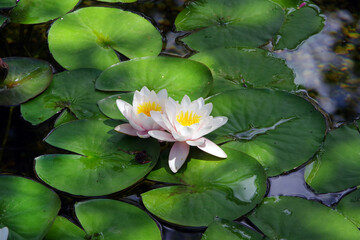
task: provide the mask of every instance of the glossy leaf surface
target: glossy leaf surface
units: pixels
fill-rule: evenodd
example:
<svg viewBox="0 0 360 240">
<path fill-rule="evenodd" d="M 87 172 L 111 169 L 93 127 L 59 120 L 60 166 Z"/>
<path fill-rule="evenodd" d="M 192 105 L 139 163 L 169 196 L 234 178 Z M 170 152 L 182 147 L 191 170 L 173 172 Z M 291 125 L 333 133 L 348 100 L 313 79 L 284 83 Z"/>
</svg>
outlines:
<svg viewBox="0 0 360 240">
<path fill-rule="evenodd" d="M 340 201 L 336 207 L 337 210 L 343 214 L 350 220 L 359 228 L 360 226 L 360 190 L 358 189 L 353 192 L 347 195 L 343 198 Z"/>
<path fill-rule="evenodd" d="M 360 238 L 360 232 L 351 222 L 340 213 L 317 202 L 294 197 L 279 196 L 281 197 L 277 197 L 265 198 L 263 202 L 249 217 L 252 222 L 270 239 L 281 239 L 302 240 L 306 239 L 311 240 L 326 239 L 347 240 Z"/>
<path fill-rule="evenodd" d="M 214 50 L 204 51 L 193 56 L 190 59 L 201 62 L 210 68 L 214 76 L 227 80 L 233 84 L 237 84 L 242 86 L 258 88 L 265 87 L 282 89 L 287 90 L 293 90 L 297 88 L 293 81 L 295 77 L 293 72 L 286 64 L 284 60 L 275 57 L 267 51 L 261 49 L 241 48 L 243 49 L 231 48 L 227 49 L 223 48 L 218 48 Z M 215 93 L 217 89 L 214 88 L 213 92 Z"/>
<path fill-rule="evenodd" d="M 204 65 L 198 62 L 186 59 L 167 57 L 147 57 L 119 63 L 105 70 L 96 81 L 96 88 L 105 91 L 132 91 L 139 90 L 144 86 L 148 87 L 151 90 L 159 91 L 162 89 L 166 89 L 170 97 L 172 97 L 176 100 L 181 100 L 184 95 L 188 95 L 193 100 L 194 100 L 200 97 L 206 97 L 211 88 L 213 79 L 212 78 L 211 71 Z"/>
<path fill-rule="evenodd" d="M 211 133 L 209 138 L 215 140 L 216 143 L 226 143 L 225 146 L 241 151 L 253 157 L 261 163 L 269 176 L 274 176 L 290 170 L 308 161 L 316 152 L 319 148 L 325 134 L 325 119 L 310 103 L 300 97 L 286 92 L 280 91 L 260 89 L 245 89 L 225 92 L 214 97 L 208 101 L 213 103 L 213 116 L 225 116 L 229 119 L 226 125 Z"/>
<path fill-rule="evenodd" d="M 57 128 L 46 138 L 46 142 L 54 146 L 73 152 L 78 154 L 61 154 L 43 155 L 36 158 L 35 170 L 39 177 L 48 184 L 58 189 L 75 195 L 96 196 L 104 195 L 116 192 L 125 189 L 138 181 L 146 175 L 153 167 L 157 161 L 159 153 L 159 145 L 157 141 L 153 139 L 141 139 L 124 135 L 113 130 L 118 123 L 110 120 L 103 121 L 97 120 L 80 120 L 64 124 Z"/>
<path fill-rule="evenodd" d="M 218 0 L 200 0 L 202 1 L 190 2 L 184 10 L 180 12 L 175 21 L 177 31 L 182 31 L 197 30 L 182 40 L 192 48 L 196 50 L 201 51 L 221 47 L 257 47 L 265 43 L 275 35 L 281 27 L 284 17 L 284 13 L 280 6 L 267 0 L 230 0 L 226 1 Z"/>
<path fill-rule="evenodd" d="M 48 119 L 60 111 L 68 112 L 62 114 L 57 121 L 59 121 L 57 125 L 73 119 L 102 118 L 106 117 L 101 114 L 96 104 L 97 101 L 106 97 L 110 94 L 95 90 L 94 84 L 95 80 L 101 72 L 99 70 L 91 69 L 80 69 L 78 70 L 61 72 L 55 75 L 51 84 L 47 90 L 38 97 L 26 103 L 21 106 L 21 112 L 24 119 L 30 122 L 34 125 L 38 124 Z M 67 113 L 73 115 L 72 118 Z"/>
<path fill-rule="evenodd" d="M 45 22 L 59 17 L 64 15 L 75 7 L 79 0 L 63 0 L 59 1 L 47 0 L 22 0 L 17 3 L 16 7 L 11 10 L 10 15 L 11 21 L 16 23 L 27 24 L 35 24 Z"/>
<path fill-rule="evenodd" d="M 37 182 L 21 177 L 6 175 L 0 175 L 0 229 L 6 226 L 9 230 L 9 235 L 8 239 L 26 240 L 33 239 L 42 239 L 51 226 L 60 208 L 60 200 L 54 192 Z"/>
<path fill-rule="evenodd" d="M 32 58 L 14 57 L 9 58 L 4 58 L 3 60 L 9 67 L 7 76 L 3 82 L 0 82 L 0 105 L 17 105 L 22 103 L 34 97 L 40 93 L 45 90 L 50 83 L 52 79 L 52 71 L 50 65 L 45 61 L 37 59 Z"/>
<path fill-rule="evenodd" d="M 72 240 L 84 240 L 86 235 L 86 233 L 80 228 L 65 218 L 64 217 L 58 216 L 55 220 L 51 228 L 47 234 L 45 238 L 45 240 L 57 240 L 61 239 Z"/>
<path fill-rule="evenodd" d="M 16 6 L 16 0 L 0 0 L 0 8 L 10 8 Z"/>
<path fill-rule="evenodd" d="M 322 150 L 316 160 L 307 167 L 305 177 L 306 181 L 312 188 L 321 193 L 332 192 L 336 192 L 344 190 L 347 188 L 360 185 L 360 178 L 359 174 L 360 168 L 360 135 L 357 129 L 352 126 L 343 126 L 328 133 Z"/>
<path fill-rule="evenodd" d="M 256 204 L 260 202 L 264 195 L 266 190 L 266 177 L 262 167 L 252 158 L 238 151 L 226 148 L 222 148 L 228 155 L 228 159 L 220 159 L 196 149 L 192 149 L 187 161 L 177 174 L 172 174 L 167 165 L 167 156 L 161 159 L 162 164 L 148 176 L 149 179 L 178 184 L 177 185 L 159 188 L 146 192 L 142 194 L 143 202 L 146 208 L 152 213 L 163 220 L 176 224 L 190 226 L 206 226 L 210 224 L 216 216 L 227 219 L 233 220 L 243 215 L 251 210 Z"/>
<path fill-rule="evenodd" d="M 94 68 L 103 70 L 112 65 L 119 62 L 115 50 L 129 58 L 158 55 L 162 47 L 162 37 L 156 28 L 147 20 L 139 15 L 114 8 L 100 7 L 86 7 L 78 10 L 65 16 L 54 23 L 50 29 L 48 36 L 49 40 L 49 48 L 56 61 L 58 61 L 65 69 L 90 68 Z"/>
</svg>

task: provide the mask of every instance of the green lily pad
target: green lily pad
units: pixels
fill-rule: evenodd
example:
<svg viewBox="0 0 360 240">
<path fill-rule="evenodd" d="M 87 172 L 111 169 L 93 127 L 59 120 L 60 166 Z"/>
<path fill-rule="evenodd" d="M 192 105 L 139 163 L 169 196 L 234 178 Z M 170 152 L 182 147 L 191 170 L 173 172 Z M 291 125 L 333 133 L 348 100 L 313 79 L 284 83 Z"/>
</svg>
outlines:
<svg viewBox="0 0 360 240">
<path fill-rule="evenodd" d="M 99 70 L 91 69 L 80 69 L 78 70 L 61 72 L 55 75 L 51 84 L 47 90 L 38 97 L 26 103 L 21 105 L 21 112 L 24 119 L 30 122 L 34 125 L 38 124 L 48 119 L 60 111 L 65 111 L 59 118 L 56 125 L 59 125 L 59 120 L 63 123 L 69 120 L 77 119 L 98 118 L 105 118 L 99 110 L 96 104 L 99 100 L 111 95 L 108 93 L 101 92 L 95 90 L 94 84 L 95 80 L 101 73 Z"/>
<path fill-rule="evenodd" d="M 344 215 L 350 220 L 359 228 L 360 226 L 360 191 L 358 188 L 357 190 L 353 192 L 341 199 L 341 200 L 336 207 L 336 209 Z"/>
<path fill-rule="evenodd" d="M 282 8 L 286 9 L 293 8 L 297 8 L 301 2 L 304 2 L 308 0 L 302 1 L 304 0 L 270 0 L 273 2 L 279 4 Z"/>
<path fill-rule="evenodd" d="M 76 195 L 93 196 L 97 196 L 109 194 L 122 190 L 134 184 L 146 175 L 153 167 L 156 163 L 159 155 L 159 143 L 153 139 L 142 139 L 121 134 L 112 130 L 119 122 L 107 120 L 106 121 L 85 119 L 71 122 L 64 124 L 57 128 L 47 137 L 45 141 L 54 146 L 73 152 L 78 154 L 59 154 L 43 155 L 36 158 L 35 170 L 39 177 L 45 182 L 51 186 L 60 190 Z"/>
<path fill-rule="evenodd" d="M 214 222 L 210 224 L 206 231 L 204 232 L 201 240 L 220 240 L 218 239 L 227 240 L 260 240 L 264 239 L 262 235 L 246 227 L 234 222 L 222 219 L 216 218 Z"/>
<path fill-rule="evenodd" d="M 8 239 L 17 239 L 21 240 L 30 239 L 42 239 L 51 226 L 51 225 L 60 209 L 60 200 L 56 194 L 51 190 L 36 182 L 22 177 L 6 175 L 0 175 L 0 229 L 7 226 L 9 230 L 9 235 Z"/>
<path fill-rule="evenodd" d="M 287 90 L 295 90 L 297 86 L 293 83 L 295 77 L 293 72 L 286 64 L 284 60 L 275 57 L 267 51 L 261 49 L 241 48 L 243 49 L 232 48 L 228 49 L 222 48 L 218 48 L 214 50 L 204 51 L 193 56 L 190 59 L 201 62 L 210 68 L 214 76 L 223 78 L 235 84 L 250 87 L 259 88 L 264 87 L 275 88 Z"/>
<path fill-rule="evenodd" d="M 166 89 L 170 97 L 172 97 L 177 100 L 181 100 L 184 95 L 188 95 L 193 100 L 194 100 L 200 97 L 206 97 L 212 86 L 213 79 L 210 70 L 204 65 L 198 62 L 186 59 L 167 57 L 147 57 L 145 58 L 135 59 L 114 65 L 104 71 L 99 77 L 96 82 L 96 88 L 105 91 L 132 91 L 139 90 L 144 86 L 157 92 L 162 89 Z"/>
<path fill-rule="evenodd" d="M 287 12 L 286 19 L 277 36 L 274 41 L 275 50 L 284 49 L 293 49 L 300 45 L 303 41 L 307 39 L 311 36 L 321 31 L 322 27 L 323 29 L 325 19 L 321 14 L 316 6 L 307 4 L 307 5 L 299 9 Z"/>
<path fill-rule="evenodd" d="M 253 157 L 263 165 L 267 174 L 273 176 L 289 171 L 307 161 L 314 155 L 321 145 L 326 130 L 325 120 L 321 113 L 317 111 L 309 102 L 295 95 L 286 92 L 267 89 L 242 89 L 222 93 L 210 99 L 213 104 L 213 116 L 226 116 L 229 120 L 226 124 L 208 136 L 217 143 L 226 143 L 225 146 L 241 151 Z"/>
<path fill-rule="evenodd" d="M 309 185 L 318 192 L 324 193 L 341 191 L 347 188 L 360 185 L 360 177 L 359 173 L 360 169 L 360 135 L 357 129 L 353 126 L 343 126 L 339 128 L 329 132 L 327 136 L 322 150 L 315 161 L 308 166 L 307 165 L 305 177 L 307 184 Z"/>
<path fill-rule="evenodd" d="M 0 15 L 0 29 L 8 19 L 8 18 L 2 15 Z"/>
<path fill-rule="evenodd" d="M 68 110 L 70 109 L 66 109 L 62 111 L 59 116 L 56 120 L 54 124 L 54 128 L 60 126 L 60 125 L 71 121 L 78 120 L 78 119 L 73 113 Z"/>
<path fill-rule="evenodd" d="M 168 167 L 161 167 L 157 169 L 157 173 L 147 178 L 163 181 L 167 179 L 169 183 L 180 184 L 177 185 L 159 188 L 146 192 L 142 194 L 143 203 L 148 210 L 155 215 L 160 218 L 171 223 L 188 226 L 205 226 L 210 224 L 216 216 L 226 219 L 233 220 L 245 214 L 255 207 L 262 199 L 266 191 L 266 177 L 263 169 L 259 163 L 252 158 L 238 151 L 226 148 L 222 148 L 228 155 L 228 159 L 220 159 L 195 149 L 190 154 L 187 161 L 177 174 L 173 175 Z M 167 158 L 161 160 L 166 164 Z"/>
<path fill-rule="evenodd" d="M 72 240 L 84 240 L 86 235 L 86 233 L 80 228 L 65 218 L 60 216 L 57 216 L 51 228 L 45 237 L 45 240 L 57 240 L 61 239 Z"/>
<path fill-rule="evenodd" d="M 0 8 L 10 8 L 16 6 L 16 0 L 0 0 Z"/>
<path fill-rule="evenodd" d="M 82 226 L 89 236 L 93 236 L 94 238 L 99 237 L 99 239 L 111 239 L 132 240 L 136 239 L 157 240 L 161 240 L 161 235 L 159 229 L 154 221 L 149 216 L 147 213 L 136 207 L 126 203 L 118 201 L 106 199 L 99 199 L 76 203 L 75 208 L 76 214 Z"/>
<path fill-rule="evenodd" d="M 17 105 L 22 103 L 34 97 L 39 94 L 47 88 L 50 83 L 52 79 L 52 71 L 50 65 L 45 61 L 37 59 L 32 58 L 14 57 L 2 59 L 9 67 L 7 76 L 3 82 L 0 82 L 0 105 Z"/>
<path fill-rule="evenodd" d="M 162 46 L 162 37 L 156 28 L 146 19 L 136 14 L 115 8 L 99 7 L 87 7 L 66 15 L 62 18 L 55 21 L 49 31 L 49 48 L 55 60 L 61 64 L 65 69 L 90 68 L 94 68 L 103 70 L 119 61 L 115 50 L 129 58 L 149 56 L 155 56 L 160 53 Z"/>
<path fill-rule="evenodd" d="M 11 10 L 10 15 L 11 20 L 15 23 L 28 24 L 35 24 L 45 22 L 59 17 L 64 15 L 75 7 L 79 0 L 63 0 L 59 1 L 47 0 L 22 0 L 17 3 L 16 7 Z"/>
<path fill-rule="evenodd" d="M 317 239 L 334 239 L 339 240 L 360 239 L 360 231 L 348 219 L 338 212 L 319 203 L 318 202 L 306 200 L 301 198 L 281 196 L 282 197 L 277 197 L 265 198 L 263 202 L 249 217 L 252 222 L 267 236 L 271 239 L 289 239 L 294 240 Z"/>
<path fill-rule="evenodd" d="M 119 2 L 126 3 L 130 3 L 137 2 L 137 0 L 99 0 L 97 1 L 104 2 L 110 2 L 115 3 Z"/>
<path fill-rule="evenodd" d="M 110 118 L 118 120 L 126 120 L 126 119 L 119 110 L 117 106 L 116 101 L 117 99 L 121 99 L 131 104 L 132 104 L 134 94 L 132 92 L 130 93 L 124 93 L 110 96 L 101 100 L 97 103 L 100 110 L 103 114 Z"/>
<path fill-rule="evenodd" d="M 175 21 L 176 29 L 182 31 L 197 30 L 182 40 L 192 48 L 199 51 L 222 47 L 257 47 L 265 43 L 275 35 L 279 31 L 284 19 L 284 11 L 278 5 L 267 0 L 230 0 L 226 1 L 220 0 L 200 0 L 202 1 L 190 2 L 184 10 L 180 12 Z"/>
</svg>

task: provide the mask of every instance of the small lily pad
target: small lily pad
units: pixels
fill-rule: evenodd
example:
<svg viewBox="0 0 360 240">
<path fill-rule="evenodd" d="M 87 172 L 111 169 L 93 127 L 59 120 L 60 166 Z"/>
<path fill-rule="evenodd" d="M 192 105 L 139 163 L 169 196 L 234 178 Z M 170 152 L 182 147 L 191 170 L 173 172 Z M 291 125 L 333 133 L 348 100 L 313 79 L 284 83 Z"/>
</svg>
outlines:
<svg viewBox="0 0 360 240">
<path fill-rule="evenodd" d="M 63 110 L 64 112 L 59 118 L 56 125 L 60 125 L 59 122 L 63 123 L 69 120 L 77 119 L 98 118 L 106 118 L 101 113 L 96 105 L 97 101 L 110 95 L 110 94 L 98 91 L 95 90 L 94 84 L 96 78 L 100 75 L 101 71 L 93 69 L 80 69 L 78 70 L 62 72 L 54 75 L 53 81 L 47 90 L 38 97 L 26 103 L 21 105 L 21 112 L 24 119 L 30 122 L 34 125 L 38 124 L 48 119 L 57 113 Z"/>
<path fill-rule="evenodd" d="M 170 57 L 144 57 L 146 58 L 135 59 L 114 65 L 104 71 L 99 77 L 96 82 L 96 88 L 105 91 L 132 91 L 139 90 L 144 86 L 148 87 L 151 90 L 159 91 L 162 89 L 166 89 L 170 97 L 172 97 L 176 100 L 181 100 L 185 94 L 194 100 L 200 97 L 206 97 L 210 90 L 211 89 L 213 80 L 211 72 L 204 64 L 192 60 Z"/>
<path fill-rule="evenodd" d="M 153 167 L 156 163 L 158 158 L 160 149 L 157 141 L 153 139 L 141 139 L 124 135 L 112 130 L 119 122 L 108 120 L 104 121 L 98 120 L 87 120 L 73 121 L 62 125 L 49 134 L 45 141 L 54 146 L 73 152 L 78 154 L 59 154 L 43 155 L 36 158 L 35 170 L 39 177 L 45 182 L 51 186 L 58 189 L 75 195 L 94 196 L 99 196 L 113 193 L 124 189 L 134 184 L 146 175 Z"/>
<path fill-rule="evenodd" d="M 17 3 L 16 7 L 11 10 L 10 15 L 11 20 L 15 23 L 28 24 L 35 24 L 49 21 L 57 18 L 64 15 L 75 7 L 79 0 L 63 0 L 59 1 L 47 0 L 22 0 Z"/>
<path fill-rule="evenodd" d="M 286 92 L 267 89 L 241 89 L 222 93 L 210 99 L 214 106 L 212 114 L 215 116 L 226 116 L 229 120 L 226 124 L 208 136 L 217 143 L 226 143 L 224 146 L 236 149 L 245 153 L 253 157 L 263 165 L 267 174 L 273 176 L 289 171 L 309 160 L 316 152 L 320 148 L 326 129 L 325 120 L 321 113 L 316 110 L 309 102 L 295 95 Z"/>
<path fill-rule="evenodd" d="M 22 103 L 34 97 L 39 94 L 47 88 L 50 83 L 52 79 L 52 71 L 50 65 L 45 61 L 33 58 L 13 57 L 1 59 L 9 66 L 7 76 L 3 82 L 0 82 L 0 105 L 17 105 Z"/>
<path fill-rule="evenodd" d="M 148 56 L 155 56 L 160 53 L 162 46 L 162 37 L 156 28 L 146 19 L 136 14 L 115 8 L 101 7 L 87 7 L 68 14 L 54 22 L 48 33 L 49 43 L 49 48 L 54 58 L 66 69 L 89 68 L 94 68 L 103 70 L 119 61 L 115 50 L 127 57 L 132 58 Z"/>
<path fill-rule="evenodd" d="M 228 155 L 228 159 L 220 159 L 200 151 L 192 151 L 187 161 L 177 174 L 172 174 L 169 168 L 160 166 L 155 170 L 155 174 L 148 177 L 153 180 L 157 180 L 161 181 L 165 180 L 169 183 L 180 184 L 177 185 L 159 188 L 146 192 L 142 194 L 143 203 L 148 210 L 155 215 L 160 218 L 171 223 L 188 226 L 206 226 L 210 224 L 216 216 L 226 219 L 233 220 L 245 214 L 255 207 L 262 199 L 266 191 L 266 177 L 263 169 L 257 161 L 249 156 L 235 150 L 224 148 L 223 149 Z M 167 165 L 167 158 L 161 160 Z"/>
<path fill-rule="evenodd" d="M 16 0 L 0 0 L 0 9 L 3 8 L 10 8 L 16 6 Z"/>
<path fill-rule="evenodd" d="M 336 209 L 344 215 L 350 220 L 359 228 L 360 226 L 360 190 L 358 189 L 341 199 L 339 203 L 336 207 Z"/>
<path fill-rule="evenodd" d="M 22 177 L 6 175 L 0 175 L 0 229 L 7 226 L 9 230 L 9 235 L 8 239 L 42 239 L 51 226 L 51 225 L 60 209 L 60 199 L 53 191 L 34 181 Z"/>
<path fill-rule="evenodd" d="M 227 240 L 260 240 L 264 239 L 262 235 L 261 234 L 250 229 L 244 226 L 234 222 L 222 219 L 216 218 L 214 222 L 210 224 L 206 231 L 204 232 L 201 240 L 220 240 L 218 239 Z"/>
<path fill-rule="evenodd" d="M 305 177 L 307 183 L 318 192 L 323 193 L 341 191 L 354 186 L 360 185 L 360 174 L 359 176 L 360 168 L 360 135 L 357 129 L 353 126 L 347 126 L 345 125 L 328 133 L 322 150 L 315 161 L 308 166 L 307 165 Z"/>
<path fill-rule="evenodd" d="M 88 236 L 99 237 L 102 239 L 111 239 L 132 240 L 136 239 L 157 240 L 161 240 L 161 235 L 156 223 L 151 219 L 147 213 L 136 207 L 126 203 L 108 199 L 99 199 L 76 203 L 75 208 L 76 214 L 81 224 L 88 235 Z"/>
<path fill-rule="evenodd" d="M 355 225 L 340 213 L 317 202 L 295 197 L 280 196 L 278 197 L 265 198 L 260 206 L 255 209 L 253 213 L 249 216 L 250 220 L 267 236 L 271 239 L 289 239 L 293 240 L 318 239 L 332 239 L 341 240 L 360 239 L 360 232 Z"/>
<path fill-rule="evenodd" d="M 325 19 L 321 14 L 317 6 L 307 4 L 307 5 L 299 9 L 294 9 L 286 14 L 286 19 L 274 41 L 275 50 L 284 49 L 293 49 L 300 45 L 303 41 L 307 39 L 311 36 L 321 31 L 322 27 L 323 29 Z"/>
<path fill-rule="evenodd" d="M 186 43 L 192 48 L 199 51 L 213 49 L 219 47 L 257 47 L 265 43 L 269 40 L 279 31 L 284 19 L 284 12 L 280 6 L 267 0 L 229 0 L 225 1 L 221 0 L 201 0 L 203 1 L 190 2 L 183 11 L 180 12 L 175 21 L 177 31 L 189 31 L 194 30 L 196 31 L 181 40 Z"/>
<path fill-rule="evenodd" d="M 86 233 L 80 228 L 65 218 L 60 216 L 57 216 L 51 228 L 47 234 L 45 238 L 45 240 L 57 240 L 61 239 L 72 240 L 84 240 L 86 235 Z"/>
<path fill-rule="evenodd" d="M 286 64 L 284 60 L 275 57 L 267 51 L 261 49 L 241 48 L 242 49 L 232 48 L 227 49 L 223 48 L 218 48 L 214 50 L 204 51 L 193 56 L 190 59 L 201 62 L 210 68 L 214 76 L 227 80 L 233 83 L 251 88 L 252 87 L 257 88 L 266 87 L 287 90 L 295 90 L 297 86 L 293 83 L 295 77 L 293 72 Z"/>
<path fill-rule="evenodd" d="M 113 119 L 120 120 L 126 120 L 126 119 L 119 110 L 117 106 L 116 101 L 117 99 L 121 99 L 131 104 L 132 104 L 134 94 L 132 92 L 130 93 L 124 93 L 110 96 L 101 100 L 97 103 L 101 112 L 108 117 Z"/>
</svg>

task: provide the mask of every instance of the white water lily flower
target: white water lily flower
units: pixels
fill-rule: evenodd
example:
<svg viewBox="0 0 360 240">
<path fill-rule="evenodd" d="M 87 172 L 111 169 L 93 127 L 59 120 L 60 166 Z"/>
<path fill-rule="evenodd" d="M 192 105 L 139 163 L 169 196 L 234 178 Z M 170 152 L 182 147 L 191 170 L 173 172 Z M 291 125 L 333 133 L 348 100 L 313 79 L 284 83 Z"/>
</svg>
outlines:
<svg viewBox="0 0 360 240">
<path fill-rule="evenodd" d="M 6 240 L 8 239 L 8 235 L 9 231 L 7 227 L 3 227 L 5 228 L 1 228 L 0 231 L 0 240 Z"/>
<path fill-rule="evenodd" d="M 118 125 L 115 130 L 122 133 L 133 136 L 138 136 L 142 138 L 147 138 L 151 136 L 148 133 L 149 130 L 158 130 L 163 129 L 151 118 L 150 113 L 151 111 L 162 113 L 165 106 L 165 102 L 167 98 L 167 91 L 164 89 L 160 91 L 156 94 L 154 90 L 150 91 L 147 87 L 143 87 L 140 91 L 135 91 L 132 105 L 120 99 L 116 99 L 116 103 L 120 111 L 129 122 L 129 123 Z"/>
<path fill-rule="evenodd" d="M 189 153 L 190 146 L 196 146 L 200 149 L 208 153 L 221 158 L 225 158 L 228 156 L 221 148 L 211 141 L 203 136 L 211 132 L 225 124 L 228 120 L 227 117 L 214 117 L 210 116 L 212 109 L 212 103 L 205 104 L 203 98 L 200 98 L 192 102 L 189 97 L 185 95 L 180 104 L 171 98 L 169 97 L 165 104 L 165 109 L 164 113 L 152 111 L 151 116 L 155 122 L 168 132 L 157 130 L 153 130 L 149 131 L 149 135 L 159 140 L 171 142 L 175 142 L 169 154 L 169 166 L 172 171 L 176 173 L 184 163 Z"/>
</svg>

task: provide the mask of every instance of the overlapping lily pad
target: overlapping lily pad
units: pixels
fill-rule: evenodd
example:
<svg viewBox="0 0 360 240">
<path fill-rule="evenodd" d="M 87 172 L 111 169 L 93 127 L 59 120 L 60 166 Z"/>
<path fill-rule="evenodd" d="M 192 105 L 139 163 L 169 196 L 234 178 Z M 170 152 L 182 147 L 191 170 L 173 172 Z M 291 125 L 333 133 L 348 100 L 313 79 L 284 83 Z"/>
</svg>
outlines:
<svg viewBox="0 0 360 240">
<path fill-rule="evenodd" d="M 42 185 L 31 180 L 21 177 L 6 175 L 0 175 L 0 229 L 6 226 L 9 230 L 9 239 L 42 239 L 51 226 L 60 208 L 60 200 L 54 192 Z"/>
<path fill-rule="evenodd" d="M 78 154 L 59 154 L 43 155 L 36 158 L 35 170 L 39 177 L 48 184 L 58 189 L 75 195 L 98 196 L 113 193 L 125 189 L 138 181 L 146 175 L 153 167 L 156 163 L 159 155 L 159 143 L 153 139 L 141 139 L 124 135 L 112 130 L 119 123 L 115 121 L 87 120 L 72 121 L 57 128 L 46 138 L 46 142 L 54 146 L 73 152 Z"/>
<path fill-rule="evenodd" d="M 358 189 L 341 199 L 339 203 L 336 207 L 336 209 L 344 215 L 350 220 L 359 228 L 360 226 L 360 190 Z"/>
<path fill-rule="evenodd" d="M 79 0 L 63 0 L 59 1 L 47 0 L 22 0 L 17 3 L 16 7 L 11 10 L 10 15 L 12 22 L 20 23 L 25 24 L 33 24 L 45 22 L 59 17 L 64 15 L 75 7 Z"/>
<path fill-rule="evenodd" d="M 101 71 L 93 69 L 80 69 L 76 70 L 62 72 L 55 75 L 53 81 L 47 90 L 38 97 L 26 103 L 21 105 L 21 112 L 24 119 L 30 122 L 34 125 L 38 124 L 48 119 L 57 113 L 63 110 L 63 114 L 58 119 L 56 125 L 61 125 L 58 123 L 63 123 L 69 120 L 77 119 L 98 118 L 106 118 L 101 113 L 96 105 L 97 101 L 110 95 L 110 94 L 98 91 L 95 90 L 94 84 L 96 78 L 100 75 Z"/>
<path fill-rule="evenodd" d="M 234 84 L 251 88 L 266 87 L 288 90 L 295 90 L 297 86 L 293 83 L 295 77 L 293 72 L 286 64 L 284 60 L 275 57 L 267 51 L 261 49 L 243 48 L 237 49 L 239 48 L 217 48 L 216 50 L 204 51 L 193 56 L 190 59 L 201 62 L 210 68 L 214 76 L 227 80 Z M 213 89 L 213 93 L 217 93 L 217 89 Z M 234 87 L 229 84 L 229 89 Z"/>
<path fill-rule="evenodd" d="M 129 58 L 158 55 L 162 47 L 162 37 L 156 28 L 147 20 L 139 15 L 114 8 L 100 7 L 89 7 L 81 9 L 69 14 L 58 20 L 53 24 L 48 34 L 50 51 L 56 60 L 66 69 L 89 68 L 105 69 L 113 64 L 120 62 L 114 49 Z"/>
<path fill-rule="evenodd" d="M 13 57 L 2 59 L 9 67 L 7 76 L 3 82 L 0 82 L 0 105 L 17 105 L 22 103 L 34 97 L 40 93 L 45 90 L 50 83 L 52 79 L 52 71 L 50 65 L 45 61 L 33 58 Z"/>
<path fill-rule="evenodd" d="M 16 0 L 0 0 L 0 8 L 10 8 L 16 6 Z"/>
<path fill-rule="evenodd" d="M 227 219 L 233 220 L 249 212 L 264 196 L 266 189 L 266 177 L 263 169 L 257 161 L 249 156 L 235 150 L 224 148 L 223 149 L 228 155 L 228 159 L 221 159 L 214 157 L 199 150 L 192 149 L 187 161 L 178 173 L 174 175 L 167 166 L 167 156 L 161 159 L 162 164 L 156 170 L 151 172 L 148 178 L 154 180 L 177 184 L 177 185 L 159 188 L 143 193 L 142 197 L 144 205 L 151 213 L 164 220 L 178 225 L 195 226 L 205 226 L 210 224 L 216 216 Z"/>
<path fill-rule="evenodd" d="M 227 116 L 229 120 L 226 124 L 211 134 L 209 138 L 214 140 L 218 143 L 226 143 L 224 146 L 236 149 L 245 153 L 253 157 L 261 163 L 269 176 L 274 176 L 288 171 L 306 162 L 314 155 L 321 145 L 325 132 L 326 127 L 324 117 L 308 102 L 300 97 L 286 92 L 267 89 L 241 89 L 222 93 L 210 99 L 214 106 L 212 115 L 217 116 Z"/>
<path fill-rule="evenodd" d="M 303 41 L 307 39 L 311 36 L 321 31 L 322 27 L 323 29 L 325 19 L 321 14 L 317 6 L 312 4 L 308 4 L 300 9 L 293 9 L 289 11 L 286 15 L 286 19 L 274 41 L 275 50 L 282 49 L 293 49 L 300 45 Z"/>
<path fill-rule="evenodd" d="M 132 91 L 139 90 L 144 86 L 157 92 L 162 89 L 166 89 L 170 97 L 172 97 L 177 100 L 181 100 L 185 94 L 194 100 L 200 97 L 206 97 L 212 86 L 213 79 L 212 78 L 211 71 L 204 65 L 198 62 L 186 59 L 167 57 L 147 57 L 145 58 L 135 59 L 114 65 L 104 71 L 99 77 L 96 82 L 96 88 L 105 91 Z"/>
<path fill-rule="evenodd" d="M 255 210 L 249 217 L 252 222 L 267 236 L 271 239 L 289 239 L 293 240 L 316 239 L 334 239 L 339 240 L 360 239 L 360 232 L 354 224 L 341 214 L 334 210 L 316 202 L 294 197 L 283 197 L 273 197 L 264 199 L 263 203 L 258 207 Z"/>
<path fill-rule="evenodd" d="M 86 233 L 80 228 L 73 223 L 68 220 L 65 217 L 57 216 L 51 228 L 47 234 L 45 238 L 45 240 L 56 240 L 60 239 L 73 240 L 82 240 L 86 239 Z"/>
<path fill-rule="evenodd" d="M 284 13 L 280 6 L 267 0 L 230 0 L 226 1 L 218 0 L 200 0 L 202 1 L 191 2 L 177 17 L 175 21 L 177 31 L 184 31 L 197 30 L 182 40 L 195 50 L 201 51 L 221 47 L 257 47 L 263 44 L 273 37 L 279 31 L 284 19 Z"/>
<path fill-rule="evenodd" d="M 343 126 L 328 133 L 322 150 L 316 160 L 307 167 L 305 177 L 306 181 L 312 188 L 321 193 L 332 192 L 336 192 L 344 190 L 347 188 L 360 185 L 360 177 L 359 173 L 360 169 L 360 135 L 357 129 L 353 126 Z"/>
<path fill-rule="evenodd" d="M 204 232 L 201 240 L 220 240 L 218 239 L 227 240 L 260 240 L 264 239 L 262 235 L 261 234 L 250 229 L 237 223 L 230 221 L 222 219 L 216 218 L 214 222 L 210 224 L 206 231 Z"/>
<path fill-rule="evenodd" d="M 0 29 L 2 27 L 8 18 L 2 15 L 0 15 Z"/>
<path fill-rule="evenodd" d="M 126 119 L 119 110 L 117 106 L 116 101 L 117 99 L 121 99 L 131 104 L 132 104 L 133 97 L 134 93 L 130 92 L 131 93 L 125 93 L 113 95 L 98 101 L 98 106 L 101 112 L 107 116 L 112 119 L 122 120 L 126 120 Z"/>
</svg>

